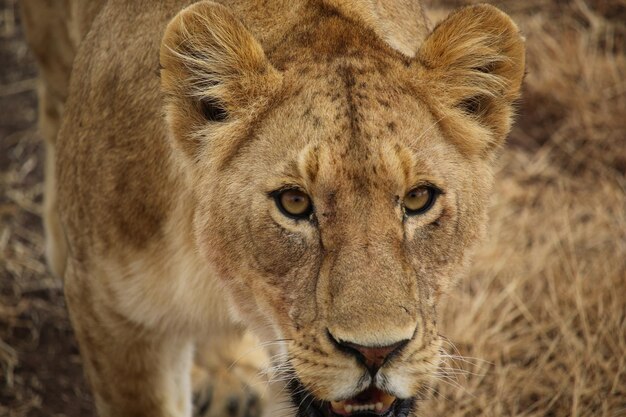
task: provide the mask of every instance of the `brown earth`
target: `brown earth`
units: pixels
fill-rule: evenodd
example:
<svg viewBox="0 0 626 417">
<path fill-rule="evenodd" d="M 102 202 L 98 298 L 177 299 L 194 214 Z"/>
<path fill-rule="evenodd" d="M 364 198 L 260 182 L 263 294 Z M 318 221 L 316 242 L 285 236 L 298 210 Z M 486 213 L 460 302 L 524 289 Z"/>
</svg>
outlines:
<svg viewBox="0 0 626 417">
<path fill-rule="evenodd" d="M 87 416 L 93 414 L 91 401 L 84 380 L 78 354 L 64 304 L 61 283 L 51 277 L 46 268 L 42 253 L 43 243 L 41 219 L 43 147 L 35 126 L 37 115 L 36 79 L 37 75 L 33 59 L 24 41 L 16 0 L 0 0 L 0 372 L 0 416 Z"/>
<path fill-rule="evenodd" d="M 502 157 L 493 199 L 489 237 L 479 251 L 472 273 L 453 290 L 443 310 L 442 332 L 451 343 L 432 399 L 423 404 L 424 415 L 455 417 L 491 416 L 496 417 L 614 417 L 626 415 L 626 0 L 506 0 L 492 2 L 512 14 L 528 38 L 528 72 L 519 118 Z M 43 149 L 36 130 L 36 68 L 25 44 L 15 0 L 0 0 L 0 372 L 0 416 L 90 416 L 93 410 L 63 301 L 61 283 L 50 276 L 44 264 L 41 219 Z M 473 2 L 464 0 L 428 1 L 434 20 L 455 6 Z"/>
</svg>

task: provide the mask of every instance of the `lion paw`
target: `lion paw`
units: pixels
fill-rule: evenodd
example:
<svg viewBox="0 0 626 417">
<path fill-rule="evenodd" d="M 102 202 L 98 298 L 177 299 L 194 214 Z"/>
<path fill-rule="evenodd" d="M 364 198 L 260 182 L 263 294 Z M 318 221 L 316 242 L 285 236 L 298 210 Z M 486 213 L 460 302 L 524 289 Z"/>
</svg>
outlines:
<svg viewBox="0 0 626 417">
<path fill-rule="evenodd" d="M 269 358 L 264 350 L 259 348 L 259 342 L 255 337 L 246 332 L 242 334 L 236 332 L 225 336 L 217 343 L 202 345 L 196 353 L 196 361 L 192 370 L 193 402 L 194 417 L 262 417 L 266 408 L 268 395 L 268 382 L 263 371 L 268 365 Z"/>
<path fill-rule="evenodd" d="M 236 369 L 224 366 L 224 368 L 208 369 L 194 369 L 194 376 L 193 417 L 261 417 L 265 406 L 264 384 L 259 381 L 250 381 L 255 375 L 245 375 L 247 370 Z"/>
</svg>

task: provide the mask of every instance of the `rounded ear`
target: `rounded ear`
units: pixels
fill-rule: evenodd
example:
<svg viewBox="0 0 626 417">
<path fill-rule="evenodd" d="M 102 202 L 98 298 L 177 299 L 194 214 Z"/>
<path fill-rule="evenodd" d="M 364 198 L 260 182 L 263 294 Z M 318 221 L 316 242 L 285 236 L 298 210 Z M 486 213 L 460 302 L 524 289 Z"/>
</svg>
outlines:
<svg viewBox="0 0 626 417">
<path fill-rule="evenodd" d="M 167 26 L 160 48 L 161 86 L 165 99 L 165 112 L 171 133 L 186 154 L 196 158 L 200 148 L 207 139 L 207 126 L 219 131 L 218 125 L 234 123 L 253 114 L 255 109 L 265 101 L 280 84 L 281 76 L 269 63 L 261 46 L 237 18 L 224 6 L 204 0 L 180 11 Z"/>
<path fill-rule="evenodd" d="M 521 86 L 525 71 L 525 49 L 524 40 L 515 24 L 505 13 L 490 5 L 478 5 L 463 8 L 453 13 L 436 27 L 420 48 L 417 58 L 423 69 L 423 74 L 429 95 L 449 136 L 467 153 L 483 153 L 501 144 L 510 130 L 515 100 L 519 98 Z"/>
</svg>

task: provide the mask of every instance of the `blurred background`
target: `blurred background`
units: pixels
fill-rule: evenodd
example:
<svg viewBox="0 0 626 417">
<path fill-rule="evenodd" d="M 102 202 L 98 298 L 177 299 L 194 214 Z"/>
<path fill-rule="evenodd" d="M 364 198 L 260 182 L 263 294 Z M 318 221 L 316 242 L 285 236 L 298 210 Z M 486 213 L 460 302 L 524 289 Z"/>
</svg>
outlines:
<svg viewBox="0 0 626 417">
<path fill-rule="evenodd" d="M 489 2 L 508 12 L 519 25 L 527 38 L 528 68 L 518 119 L 502 156 L 493 197 L 488 238 L 477 252 L 472 273 L 455 288 L 444 303 L 442 330 L 448 352 L 431 399 L 422 404 L 422 415 L 433 417 L 534 417 L 626 417 L 626 0 L 505 0 Z M 24 39 L 17 0 L 0 0 L 0 417 L 44 416 L 73 417 L 94 415 L 62 296 L 62 283 L 50 276 L 43 261 L 42 208 L 43 143 L 37 132 L 36 67 Z M 433 22 L 443 18 L 452 8 L 478 2 L 458 0 L 424 1 Z"/>
</svg>

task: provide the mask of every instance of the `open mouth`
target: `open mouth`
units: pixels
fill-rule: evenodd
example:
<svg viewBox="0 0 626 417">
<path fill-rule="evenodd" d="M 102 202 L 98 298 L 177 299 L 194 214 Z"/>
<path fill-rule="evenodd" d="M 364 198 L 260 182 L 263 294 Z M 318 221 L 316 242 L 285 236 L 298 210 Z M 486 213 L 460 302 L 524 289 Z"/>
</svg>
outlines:
<svg viewBox="0 0 626 417">
<path fill-rule="evenodd" d="M 328 405 L 331 416 L 359 416 L 363 415 L 376 416 L 398 416 L 403 406 L 404 401 L 397 399 L 397 398 L 374 387 L 370 387 L 355 397 L 351 399 L 339 402 L 332 401 Z"/>
<path fill-rule="evenodd" d="M 373 386 L 350 399 L 342 401 L 321 401 L 313 398 L 298 381 L 292 381 L 290 385 L 291 396 L 294 404 L 298 405 L 298 412 L 297 417 L 369 417 L 377 416 L 380 417 L 408 417 L 411 413 L 414 407 L 415 399 L 399 399 Z"/>
</svg>

